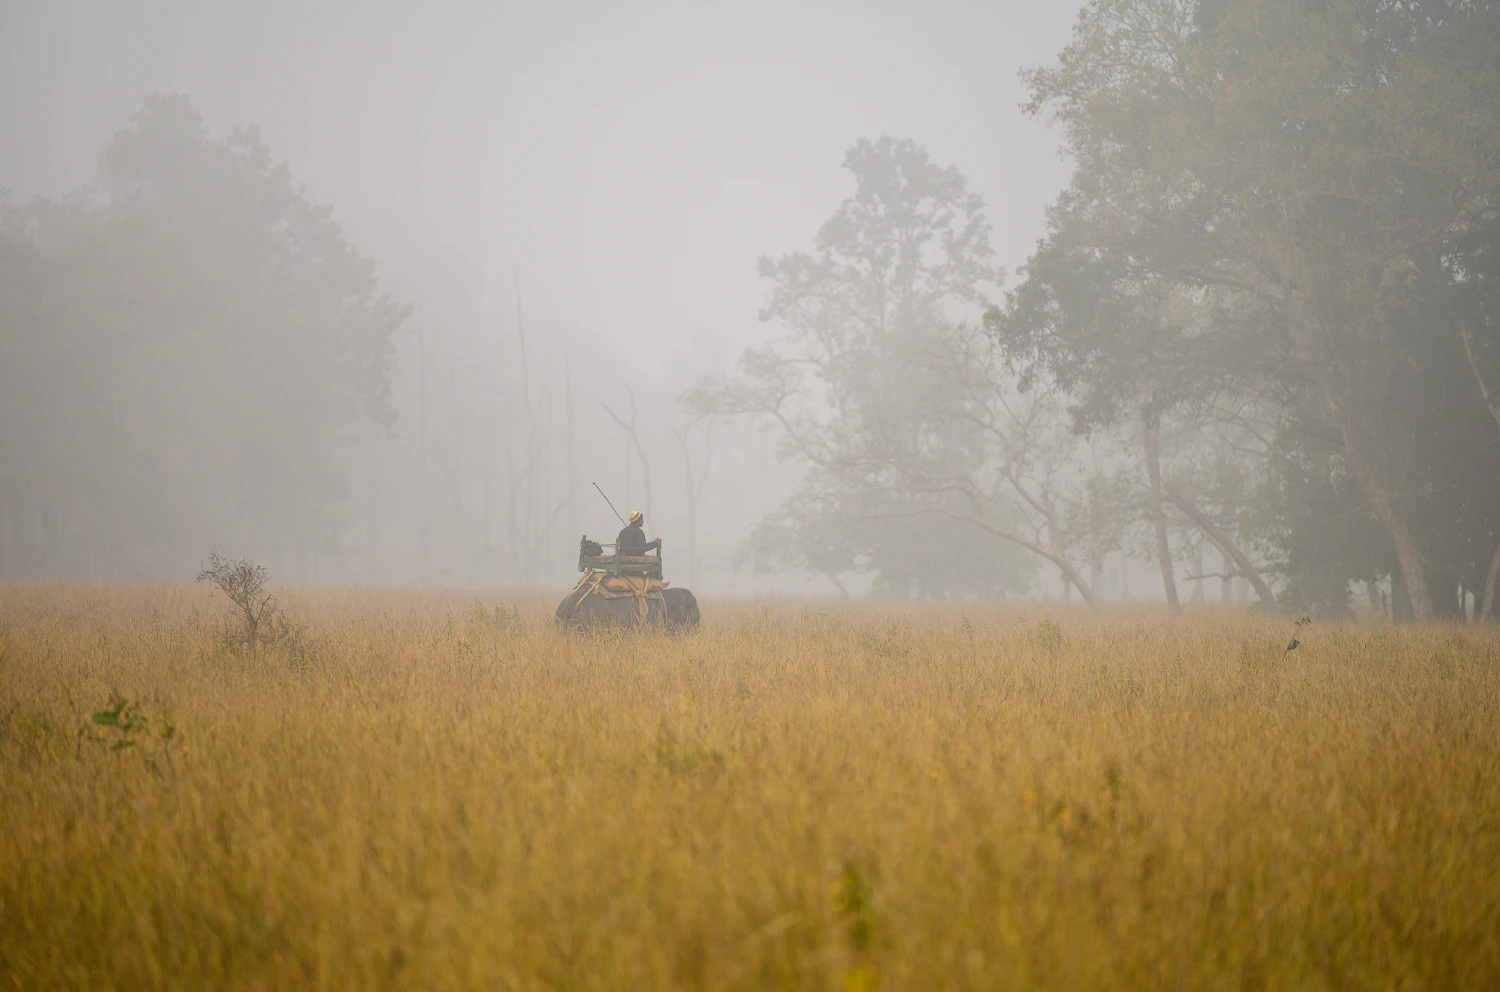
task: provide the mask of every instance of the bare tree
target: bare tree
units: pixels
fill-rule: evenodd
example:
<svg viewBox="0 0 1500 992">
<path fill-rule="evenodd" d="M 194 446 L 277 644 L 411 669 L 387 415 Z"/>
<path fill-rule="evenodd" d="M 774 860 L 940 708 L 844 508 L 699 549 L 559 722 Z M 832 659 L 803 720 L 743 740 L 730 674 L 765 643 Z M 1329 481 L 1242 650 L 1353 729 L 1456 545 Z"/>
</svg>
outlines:
<svg viewBox="0 0 1500 992">
<path fill-rule="evenodd" d="M 983 312 L 987 292 L 1004 278 L 994 263 L 984 205 L 955 168 L 940 166 L 915 142 L 884 138 L 856 143 L 844 157 L 855 188 L 820 229 L 813 250 L 760 259 L 759 271 L 772 285 L 760 318 L 781 328 L 773 340 L 743 352 L 737 374 L 723 381 L 705 380 L 683 397 L 688 408 L 698 414 L 753 417 L 778 429 L 781 457 L 809 469 L 796 497 L 801 565 L 823 573 L 853 564 L 847 555 L 818 541 L 804 527 L 934 513 L 967 522 L 1053 560 L 1074 587 L 1089 587 L 1061 545 L 1064 535 L 1050 454 L 1032 446 L 1024 425 L 1032 410 L 1018 418 L 1003 405 L 1021 398 L 996 382 L 973 384 L 955 379 L 954 345 L 979 347 L 984 333 L 954 323 Z M 984 386 L 1001 386 L 975 403 Z M 989 435 L 984 420 L 997 418 Z"/>
<path fill-rule="evenodd" d="M 695 588 L 699 585 L 700 565 L 697 548 L 697 517 L 702 493 L 712 466 L 713 451 L 712 444 L 712 421 L 705 418 L 697 418 L 682 425 L 673 427 L 673 432 L 678 442 L 683 460 L 688 508 L 688 536 L 689 584 Z M 690 443 L 693 430 L 701 426 L 705 452 L 700 466 L 696 470 Z"/>
<path fill-rule="evenodd" d="M 1081 569 L 1089 558 L 1079 545 L 1084 536 L 1069 520 L 1081 516 L 1081 472 L 1077 454 L 1078 440 L 1068 432 L 1060 395 L 1038 382 L 1026 394 L 1019 391 L 993 339 L 975 328 L 960 324 L 948 329 L 917 360 L 917 367 L 932 375 L 928 397 L 931 434 L 914 436 L 915 445 L 889 445 L 896 491 L 939 499 L 934 511 L 964 521 L 1029 550 L 1056 566 L 1064 583 L 1077 590 L 1090 608 L 1098 608 L 1094 588 Z M 955 505 L 945 497 L 958 497 Z"/>
<path fill-rule="evenodd" d="M 276 596 L 266 590 L 268 570 L 247 557 L 232 559 L 224 557 L 212 549 L 196 577 L 197 581 L 210 583 L 228 598 L 236 611 L 236 629 L 228 632 L 236 642 L 253 649 L 264 643 L 271 643 L 286 637 L 291 629 L 280 609 Z"/>
<path fill-rule="evenodd" d="M 1500 396 L 1490 390 L 1480 370 L 1475 357 L 1467 324 L 1461 321 L 1459 325 L 1459 331 L 1469 369 L 1472 373 L 1485 403 L 1500 429 Z M 1474 622 L 1482 622 L 1489 617 L 1493 609 L 1497 583 L 1500 579 L 1500 545 L 1497 545 L 1490 562 L 1486 577 L 1481 608 L 1475 612 Z"/>
<path fill-rule="evenodd" d="M 601 401 L 601 406 L 605 411 L 625 433 L 630 445 L 641 465 L 643 485 L 645 492 L 645 514 L 648 519 L 655 519 L 653 511 L 650 469 L 648 456 L 638 430 L 638 413 L 636 401 L 631 388 L 627 382 L 626 387 L 629 404 L 629 420 L 623 418 L 617 414 L 606 404 Z"/>
<path fill-rule="evenodd" d="M 1069 433 L 1060 397 L 1040 383 L 1023 395 L 1017 389 L 993 340 L 974 326 L 959 324 L 934 329 L 926 344 L 903 355 L 899 416 L 867 420 L 859 433 L 831 431 L 804 434 L 788 428 L 784 444 L 815 469 L 805 499 L 820 500 L 844 523 L 926 515 L 945 516 L 1016 544 L 1049 561 L 1090 607 L 1097 607 L 1093 588 L 1081 569 L 1089 558 L 1078 546 L 1081 536 L 1069 521 L 1079 513 L 1081 475 L 1076 451 L 1079 441 Z M 759 413 L 789 425 L 795 421 L 781 411 L 785 397 L 776 390 L 718 392 L 713 408 L 724 413 Z M 706 407 L 701 395 L 688 397 L 690 406 Z"/>
<path fill-rule="evenodd" d="M 1155 542 L 1154 546 L 1168 606 L 1175 613 L 1181 610 L 1174 574 L 1172 558 L 1168 537 L 1160 461 L 1160 419 L 1148 402 L 1142 406 L 1140 420 L 1145 465 L 1150 482 L 1149 509 Z"/>
<path fill-rule="evenodd" d="M 581 534 L 581 510 L 578 504 L 577 495 L 582 482 L 582 476 L 578 465 L 576 447 L 576 421 L 570 359 L 565 355 L 564 366 L 564 386 L 566 414 L 565 429 L 567 493 L 568 535 Z"/>
<path fill-rule="evenodd" d="M 522 581 L 529 582 L 535 578 L 540 557 L 561 514 L 574 502 L 579 482 L 572 456 L 573 414 L 571 380 L 567 381 L 567 411 L 566 429 L 569 452 L 567 490 L 561 498 L 551 499 L 548 472 L 552 442 L 552 405 L 549 391 L 544 387 L 534 404 L 530 384 L 530 364 L 527 350 L 520 290 L 518 276 L 515 280 L 517 336 L 522 377 L 522 396 L 527 428 L 519 459 L 508 444 L 505 450 L 508 488 L 507 509 L 507 533 L 511 559 Z"/>
<path fill-rule="evenodd" d="M 429 524 L 427 494 L 427 437 L 426 362 L 425 321 L 419 321 L 416 328 L 418 341 L 419 357 L 418 371 L 419 377 L 419 441 L 420 461 L 419 476 L 420 532 L 422 569 L 421 582 L 426 583 L 429 573 Z"/>
</svg>

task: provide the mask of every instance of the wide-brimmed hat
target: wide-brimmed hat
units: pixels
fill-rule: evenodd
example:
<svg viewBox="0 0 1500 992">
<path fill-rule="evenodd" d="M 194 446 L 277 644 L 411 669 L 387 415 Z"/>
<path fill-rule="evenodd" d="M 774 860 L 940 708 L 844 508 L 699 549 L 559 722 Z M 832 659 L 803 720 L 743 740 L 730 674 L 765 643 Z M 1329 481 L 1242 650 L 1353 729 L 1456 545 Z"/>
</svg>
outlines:
<svg viewBox="0 0 1500 992">
<path fill-rule="evenodd" d="M 633 524 L 643 520 L 643 514 L 638 510 L 632 510 L 629 514 L 629 522 Z"/>
</svg>

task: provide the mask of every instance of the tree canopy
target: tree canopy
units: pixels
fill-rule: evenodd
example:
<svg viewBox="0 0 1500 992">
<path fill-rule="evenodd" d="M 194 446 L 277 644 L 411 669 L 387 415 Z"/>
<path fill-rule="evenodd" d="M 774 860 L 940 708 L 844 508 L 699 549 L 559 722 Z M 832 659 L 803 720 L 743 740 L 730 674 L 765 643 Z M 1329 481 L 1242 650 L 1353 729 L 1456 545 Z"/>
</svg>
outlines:
<svg viewBox="0 0 1500 992">
<path fill-rule="evenodd" d="M 772 286 L 761 319 L 780 328 L 772 342 L 745 351 L 736 378 L 701 382 L 685 400 L 700 415 L 756 417 L 777 432 L 783 455 L 806 470 L 801 488 L 752 537 L 748 557 L 756 563 L 797 565 L 827 576 L 841 588 L 840 572 L 867 572 L 883 589 L 929 595 L 987 594 L 1026 587 L 1032 567 L 1016 548 L 1026 548 L 1069 570 L 1057 492 L 1058 453 L 1045 442 L 1047 397 L 1016 393 L 978 319 L 1004 274 L 995 266 L 984 205 L 955 167 L 937 165 L 916 142 L 887 137 L 855 143 L 844 159 L 856 187 L 818 232 L 814 251 L 760 259 L 759 272 Z"/>
<path fill-rule="evenodd" d="M 805 486 L 763 528 L 751 558 L 775 554 L 819 571 L 877 570 L 874 545 L 854 537 L 873 522 L 939 516 L 1046 558 L 1091 603 L 1095 593 L 1084 573 L 1114 549 L 1135 549 L 1158 561 L 1167 600 L 1176 608 L 1179 565 L 1211 549 L 1269 605 L 1347 612 L 1351 585 L 1390 586 L 1396 615 L 1421 619 L 1491 611 L 1500 570 L 1500 334 L 1495 244 L 1500 225 L 1500 11 L 1485 3 L 1375 0 L 1095 0 L 1083 9 L 1071 42 L 1052 64 L 1025 71 L 1030 112 L 1059 124 L 1074 175 L 1048 212 L 1048 230 L 1003 301 L 986 299 L 998 282 L 981 205 L 956 170 L 939 168 L 911 141 L 859 142 L 845 158 L 857 188 L 820 231 L 815 250 L 760 262 L 772 289 L 763 317 L 783 334 L 745 354 L 738 379 L 701 385 L 688 399 L 702 413 L 755 415 L 778 430 L 786 457 L 806 466 Z M 1084 466 L 1084 439 L 1111 454 Z"/>
<path fill-rule="evenodd" d="M 0 231 L 0 324 L 6 326 L 0 358 L 0 502 L 5 576 L 122 578 L 190 573 L 206 548 L 218 542 L 262 554 L 308 555 L 335 550 L 346 481 L 340 456 L 360 423 L 391 424 L 394 415 L 387 388 L 393 337 L 407 311 L 380 292 L 372 263 L 350 246 L 328 208 L 313 204 L 252 128 L 213 138 L 186 97 L 154 95 L 102 152 L 97 196 L 5 206 Z"/>
<path fill-rule="evenodd" d="M 987 322 L 1014 361 L 1032 374 L 1043 369 L 1071 390 L 1075 421 L 1083 431 L 1117 426 L 1130 403 L 1189 427 L 1234 422 L 1223 411 L 1255 410 L 1259 426 L 1257 526 L 1246 531 L 1286 558 L 1291 594 L 1340 600 L 1350 581 L 1392 574 L 1401 607 L 1419 619 L 1459 613 L 1463 589 L 1493 596 L 1492 560 L 1500 534 L 1500 483 L 1500 441 L 1483 392 L 1497 374 L 1493 240 L 1500 187 L 1500 17 L 1490 5 L 1474 3 L 1304 2 L 1297 0 L 1098 0 L 1084 8 L 1074 38 L 1054 65 L 1030 71 L 1031 112 L 1055 117 L 1077 166 L 1072 183 L 1049 214 L 1049 231 L 1003 309 L 991 310 Z M 1372 521 L 1376 529 L 1341 525 L 1350 517 Z"/>
</svg>

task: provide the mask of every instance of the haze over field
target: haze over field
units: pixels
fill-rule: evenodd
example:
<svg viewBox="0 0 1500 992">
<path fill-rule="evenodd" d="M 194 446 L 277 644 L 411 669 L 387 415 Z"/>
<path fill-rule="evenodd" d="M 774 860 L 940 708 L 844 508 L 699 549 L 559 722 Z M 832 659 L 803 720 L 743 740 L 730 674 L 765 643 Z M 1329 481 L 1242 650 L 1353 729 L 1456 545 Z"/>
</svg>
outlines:
<svg viewBox="0 0 1500 992">
<path fill-rule="evenodd" d="M 800 5 L 581 4 L 577 5 L 225 4 L 158 4 L 144 11 L 113 4 L 7 4 L 0 39 L 0 130 L 17 138 L 0 145 L 0 181 L 16 202 L 31 194 L 62 196 L 94 180 L 100 151 L 152 92 L 188 94 L 214 135 L 251 123 L 317 203 L 331 203 L 356 247 L 375 259 L 383 286 L 408 303 L 460 366 L 472 360 L 476 339 L 514 335 L 514 282 L 519 281 L 534 334 L 598 377 L 623 362 L 662 400 L 648 430 L 661 477 L 681 474 L 667 420 L 674 397 L 700 372 L 722 369 L 762 331 L 755 317 L 764 292 L 753 270 L 758 254 L 805 246 L 848 187 L 838 161 L 853 139 L 889 132 L 922 140 L 937 157 L 964 161 L 988 200 L 1008 265 L 1017 264 L 1042 231 L 1042 208 L 1066 180 L 1055 133 L 1015 112 L 1025 93 L 1014 71 L 1063 43 L 1076 5 L 1012 4 L 977 13 L 965 5 L 847 4 L 808 12 Z M 728 567 L 751 522 L 777 502 L 796 474 L 774 463 L 767 446 L 744 436 L 733 445 L 747 465 L 720 457 L 701 553 L 715 586 L 754 581 Z M 391 522 L 406 553 L 371 564 L 319 562 L 319 577 L 420 581 L 416 495 L 407 492 Z M 593 401 L 580 404 L 580 429 L 598 439 L 588 474 L 625 499 L 623 452 L 599 464 L 604 448 L 620 448 L 616 429 Z M 429 549 L 428 580 L 492 583 L 526 578 L 511 561 L 475 566 L 445 546 Z M 402 438 L 417 430 L 414 354 L 406 335 L 395 375 Z M 659 485 L 663 534 L 686 542 L 678 486 Z M 428 531 L 462 528 L 435 481 Z M 547 577 L 555 582 L 572 568 L 566 547 L 576 533 L 550 543 Z M 475 392 L 511 389 L 512 368 L 477 376 Z M 583 519 L 602 529 L 614 519 L 591 491 Z M 601 388 L 618 407 L 623 391 Z"/>
<path fill-rule="evenodd" d="M 102 580 L 187 577 L 209 545 L 261 557 L 287 579 L 479 586 L 566 583 L 580 533 L 608 539 L 617 522 L 588 484 L 596 481 L 667 540 L 675 575 L 711 591 L 877 591 L 898 596 L 1265 601 L 1332 617 L 1359 605 L 1396 617 L 1480 616 L 1492 610 L 1500 564 L 1500 338 L 1494 313 L 1495 71 L 1485 4 L 1362 0 L 1325 9 L 1276 0 L 1113 2 L 1077 5 L 638 6 L 162 5 L 9 4 L 0 16 L 0 185 L 7 186 L 0 576 Z"/>
</svg>

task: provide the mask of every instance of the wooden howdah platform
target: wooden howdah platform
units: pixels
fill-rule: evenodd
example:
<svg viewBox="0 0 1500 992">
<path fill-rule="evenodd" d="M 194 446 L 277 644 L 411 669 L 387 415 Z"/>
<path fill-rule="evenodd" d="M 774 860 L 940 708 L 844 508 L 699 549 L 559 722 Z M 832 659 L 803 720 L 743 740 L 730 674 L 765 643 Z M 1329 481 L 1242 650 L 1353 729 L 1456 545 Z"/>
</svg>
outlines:
<svg viewBox="0 0 1500 992">
<path fill-rule="evenodd" d="M 581 542 L 578 568 L 579 572 L 598 571 L 614 575 L 639 576 L 661 580 L 663 576 L 660 549 L 653 555 L 626 555 L 610 554 L 590 555 L 585 553 L 587 544 L 591 544 L 586 537 Z M 606 550 L 612 545 L 601 545 Z"/>
</svg>

